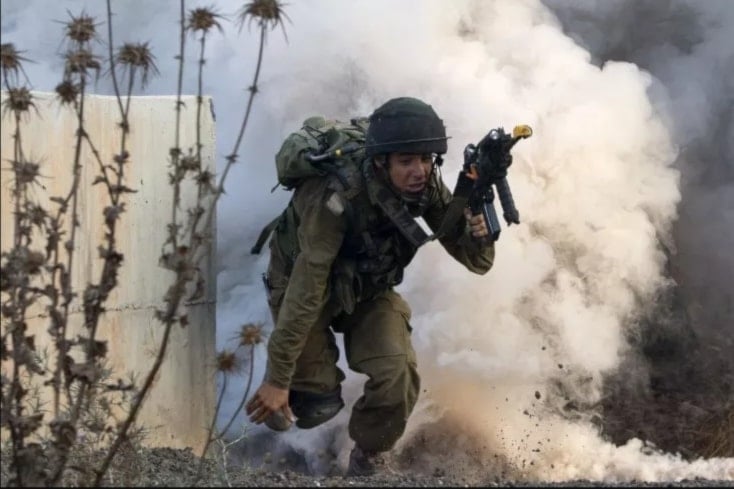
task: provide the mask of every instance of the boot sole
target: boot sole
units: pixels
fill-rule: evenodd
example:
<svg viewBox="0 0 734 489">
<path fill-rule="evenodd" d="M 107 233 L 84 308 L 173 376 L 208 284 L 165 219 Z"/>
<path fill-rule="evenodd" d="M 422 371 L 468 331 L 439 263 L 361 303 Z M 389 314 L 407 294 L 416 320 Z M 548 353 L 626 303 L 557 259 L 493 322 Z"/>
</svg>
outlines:
<svg viewBox="0 0 734 489">
<path fill-rule="evenodd" d="M 338 414 L 344 406 L 344 402 L 341 402 L 336 409 L 331 410 L 331 409 L 324 412 L 320 411 L 317 415 L 313 416 L 298 418 L 295 423 L 298 428 L 303 429 L 310 429 L 315 427 L 328 421 Z"/>
</svg>

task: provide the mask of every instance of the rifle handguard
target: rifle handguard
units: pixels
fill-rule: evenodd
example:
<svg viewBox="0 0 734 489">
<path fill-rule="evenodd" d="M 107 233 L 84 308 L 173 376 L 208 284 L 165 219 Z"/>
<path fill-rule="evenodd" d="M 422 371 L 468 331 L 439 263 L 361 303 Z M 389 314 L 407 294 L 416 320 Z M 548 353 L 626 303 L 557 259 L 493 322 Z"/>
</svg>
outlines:
<svg viewBox="0 0 734 489">
<path fill-rule="evenodd" d="M 516 208 L 510 188 L 506 178 L 502 178 L 495 183 L 497 191 L 503 210 L 503 216 L 508 226 L 512 224 L 520 224 L 519 212 Z"/>
</svg>

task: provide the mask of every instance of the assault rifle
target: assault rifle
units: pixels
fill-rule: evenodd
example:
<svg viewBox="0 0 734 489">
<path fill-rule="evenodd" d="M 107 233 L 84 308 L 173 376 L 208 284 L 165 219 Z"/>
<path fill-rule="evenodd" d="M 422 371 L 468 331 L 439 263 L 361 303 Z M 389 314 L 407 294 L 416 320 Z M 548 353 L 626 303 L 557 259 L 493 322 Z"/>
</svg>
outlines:
<svg viewBox="0 0 734 489">
<path fill-rule="evenodd" d="M 532 129 L 526 125 L 518 125 L 513 130 L 511 135 L 505 133 L 502 127 L 490 130 L 477 145 L 469 144 L 464 148 L 464 164 L 454 191 L 454 201 L 467 203 L 473 215 L 483 214 L 489 234 L 481 240 L 485 242 L 495 242 L 500 236 L 500 224 L 493 204 L 495 188 L 503 209 L 503 215 L 507 225 L 520 224 L 519 213 L 515 205 L 507 179 L 507 171 L 512 162 L 511 148 L 520 140 L 532 136 Z"/>
</svg>

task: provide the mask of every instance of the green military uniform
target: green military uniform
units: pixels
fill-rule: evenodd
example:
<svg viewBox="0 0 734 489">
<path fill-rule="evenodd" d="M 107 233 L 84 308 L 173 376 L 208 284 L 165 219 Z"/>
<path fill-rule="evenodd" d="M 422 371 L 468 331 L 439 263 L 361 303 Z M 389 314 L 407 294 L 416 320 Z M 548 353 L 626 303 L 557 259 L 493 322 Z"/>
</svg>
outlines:
<svg viewBox="0 0 734 489">
<path fill-rule="evenodd" d="M 269 300 L 275 327 L 269 340 L 266 381 L 277 387 L 317 394 L 332 392 L 340 386 L 345 374 L 337 367 L 338 352 L 333 331 L 343 333 L 346 357 L 350 368 L 369 377 L 364 387 L 364 392 L 353 408 L 349 426 L 350 436 L 362 450 L 379 452 L 389 450 L 401 436 L 418 396 L 420 379 L 417 371 L 416 354 L 411 344 L 410 307 L 393 288 L 402 280 L 403 271 L 418 249 L 385 213 L 377 200 L 379 186 L 387 186 L 376 174 L 371 159 L 361 159 L 346 169 L 346 177 L 329 176 L 307 179 L 297 187 L 290 205 L 279 221 L 270 245 L 271 257 L 267 274 L 270 291 Z M 463 216 L 454 227 L 440 238 L 440 243 L 453 257 L 473 272 L 483 274 L 493 265 L 494 245 L 480 246 L 471 236 Z M 410 208 L 412 216 L 421 215 L 434 232 L 440 227 L 451 199 L 450 191 L 434 172 L 421 205 Z"/>
</svg>

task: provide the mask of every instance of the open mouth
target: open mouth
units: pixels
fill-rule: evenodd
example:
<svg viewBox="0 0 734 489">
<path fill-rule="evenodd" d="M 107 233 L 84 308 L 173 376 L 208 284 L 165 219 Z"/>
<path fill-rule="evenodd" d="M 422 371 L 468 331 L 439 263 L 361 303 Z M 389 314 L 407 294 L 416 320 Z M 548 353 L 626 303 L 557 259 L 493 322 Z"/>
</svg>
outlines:
<svg viewBox="0 0 734 489">
<path fill-rule="evenodd" d="M 407 190 L 412 193 L 420 192 L 424 190 L 425 186 L 425 183 L 419 183 L 417 184 L 412 184 L 407 186 Z"/>
</svg>

